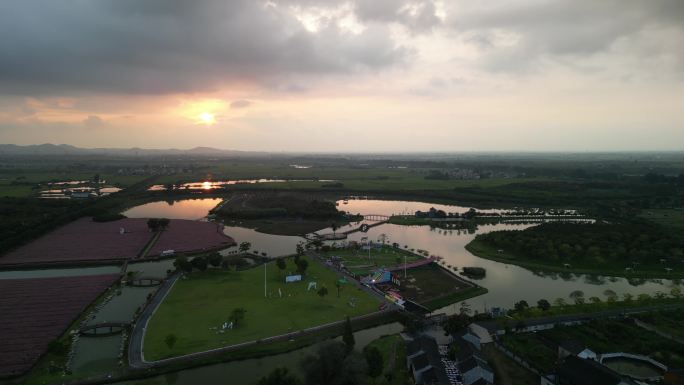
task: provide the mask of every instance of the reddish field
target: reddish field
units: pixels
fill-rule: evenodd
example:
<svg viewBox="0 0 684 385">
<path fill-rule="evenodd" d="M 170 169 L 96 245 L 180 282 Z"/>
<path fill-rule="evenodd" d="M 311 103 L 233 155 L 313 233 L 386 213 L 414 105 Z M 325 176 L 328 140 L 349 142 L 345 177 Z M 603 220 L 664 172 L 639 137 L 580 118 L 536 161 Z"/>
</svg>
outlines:
<svg viewBox="0 0 684 385">
<path fill-rule="evenodd" d="M 177 252 L 194 252 L 227 247 L 235 243 L 233 239 L 222 232 L 223 226 L 212 222 L 204 222 L 188 220 L 171 220 L 170 224 L 167 229 L 163 232 L 149 253 L 150 256 L 158 255 L 165 250 L 173 250 Z"/>
<path fill-rule="evenodd" d="M 68 327 L 87 307 L 93 301 L 120 277 L 116 275 L 100 275 L 96 276 L 25 279 L 10 279 L 0 280 L 0 359 L 0 377 L 18 376 L 30 369 L 46 351 L 48 344 L 65 332 Z"/>
<path fill-rule="evenodd" d="M 8 253 L 0 259 L 0 264 L 14 264 L 89 261 L 119 260 L 133 258 L 139 253 L 151 238 L 152 234 L 148 229 L 145 219 L 124 219 L 116 221 L 100 223 L 94 222 L 89 218 L 82 218 L 55 230 L 30 243 Z M 118 233 L 122 226 L 126 230 L 125 234 Z"/>
</svg>

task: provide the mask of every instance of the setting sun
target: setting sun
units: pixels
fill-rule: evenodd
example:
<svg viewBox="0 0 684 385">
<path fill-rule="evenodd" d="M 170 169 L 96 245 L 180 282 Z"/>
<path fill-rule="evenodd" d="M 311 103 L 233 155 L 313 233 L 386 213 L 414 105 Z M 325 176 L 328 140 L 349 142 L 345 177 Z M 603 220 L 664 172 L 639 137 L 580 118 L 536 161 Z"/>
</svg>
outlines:
<svg viewBox="0 0 684 385">
<path fill-rule="evenodd" d="M 201 122 L 201 123 L 209 125 L 213 124 L 216 122 L 215 115 L 212 113 L 208 112 L 204 112 L 200 114 L 199 118 Z"/>
</svg>

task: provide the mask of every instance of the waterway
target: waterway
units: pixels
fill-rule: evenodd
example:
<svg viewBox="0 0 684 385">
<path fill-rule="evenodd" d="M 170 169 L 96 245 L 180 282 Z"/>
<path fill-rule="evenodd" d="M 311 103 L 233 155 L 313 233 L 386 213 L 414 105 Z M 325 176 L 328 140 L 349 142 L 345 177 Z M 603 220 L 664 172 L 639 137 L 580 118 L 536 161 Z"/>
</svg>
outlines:
<svg viewBox="0 0 684 385">
<path fill-rule="evenodd" d="M 680 281 L 633 279 L 584 275 L 534 272 L 517 266 L 486 260 L 470 254 L 464 247 L 478 234 L 499 230 L 521 230 L 535 224 L 523 223 L 480 224 L 476 230 L 432 228 L 428 226 L 405 226 L 386 224 L 371 228 L 367 233 L 351 233 L 348 239 L 359 241 L 364 237 L 375 241 L 384 234 L 387 242 L 414 249 L 423 249 L 441 257 L 445 267 L 479 266 L 486 268 L 486 276 L 476 282 L 490 290 L 488 294 L 467 300 L 473 310 L 481 311 L 494 306 L 510 308 L 515 302 L 523 299 L 532 304 L 542 298 L 552 301 L 556 298 L 568 299 L 569 292 L 582 289 L 586 297 L 597 296 L 603 299 L 603 293 L 607 288 L 619 294 L 652 294 L 658 291 L 668 292 Z M 318 344 L 288 353 L 256 359 L 217 364 L 178 372 L 126 384 L 182 385 L 239 383 L 252 384 L 276 367 L 285 366 L 297 373 L 301 359 L 317 351 Z M 106 373 L 116 370 L 121 337 L 117 336 L 79 339 L 72 367 L 78 373 Z M 159 217 L 202 220 L 221 200 L 204 198 L 167 202 L 154 202 L 134 207 L 123 213 L 130 217 Z M 470 207 L 405 201 L 350 200 L 345 204 L 339 201 L 339 209 L 354 213 L 386 215 L 426 211 L 433 207 L 449 212 L 466 212 Z M 270 235 L 239 226 L 228 226 L 223 230 L 238 242 L 250 242 L 253 250 L 275 256 L 294 253 L 302 237 Z M 103 306 L 95 316 L 97 322 L 129 319 L 153 289 L 127 287 Z M 117 266 L 90 268 L 0 272 L 0 279 L 7 278 L 101 274 L 119 271 Z M 127 271 L 136 271 L 146 276 L 163 277 L 173 266 L 173 260 L 129 263 Z M 370 341 L 383 335 L 399 332 L 402 325 L 391 323 L 355 333 L 358 348 L 362 348 Z M 437 311 L 451 313 L 457 311 L 458 303 Z M 236 250 L 230 247 L 224 253 Z"/>
</svg>

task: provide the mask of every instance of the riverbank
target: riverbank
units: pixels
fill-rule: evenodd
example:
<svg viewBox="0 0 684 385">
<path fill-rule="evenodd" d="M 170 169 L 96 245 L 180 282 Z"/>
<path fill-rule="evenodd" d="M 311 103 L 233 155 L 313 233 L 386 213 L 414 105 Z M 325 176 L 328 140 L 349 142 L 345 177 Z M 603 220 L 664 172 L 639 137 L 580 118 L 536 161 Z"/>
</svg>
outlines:
<svg viewBox="0 0 684 385">
<path fill-rule="evenodd" d="M 542 271 L 564 273 L 583 274 L 620 277 L 629 278 L 648 278 L 677 279 L 684 278 L 684 271 L 673 271 L 669 272 L 665 271 L 645 270 L 627 270 L 623 267 L 611 266 L 591 267 L 565 266 L 560 263 L 545 263 L 541 262 L 502 250 L 496 248 L 479 239 L 475 238 L 465 246 L 466 250 L 478 257 L 498 262 L 516 265 L 534 271 Z"/>
</svg>

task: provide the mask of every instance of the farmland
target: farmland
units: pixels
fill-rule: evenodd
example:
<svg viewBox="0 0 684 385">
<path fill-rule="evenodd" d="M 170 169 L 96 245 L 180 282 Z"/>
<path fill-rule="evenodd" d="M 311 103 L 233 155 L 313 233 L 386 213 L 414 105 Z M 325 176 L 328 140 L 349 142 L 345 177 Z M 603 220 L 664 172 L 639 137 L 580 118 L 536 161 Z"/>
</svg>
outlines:
<svg viewBox="0 0 684 385">
<path fill-rule="evenodd" d="M 46 351 L 50 342 L 58 338 L 80 313 L 107 288 L 118 279 L 119 275 L 97 275 L 97 276 L 57 278 L 19 279 L 0 280 L 0 325 L 0 338 L 3 342 L 0 347 L 0 377 L 13 376 L 24 372 L 31 368 Z"/>
<path fill-rule="evenodd" d="M 131 219 L 127 218 L 109 222 L 95 222 L 90 218 L 82 218 L 57 229 L 26 245 L 12 251 L 0 258 L 0 265 L 11 266 L 15 265 L 34 264 L 119 261 L 136 258 L 154 235 L 148 228 L 146 219 L 140 218 Z M 172 249 L 181 252 L 203 251 L 228 246 L 234 243 L 233 239 L 222 232 L 222 226 L 214 223 L 185 220 L 172 220 L 152 246 L 150 255 L 158 255 L 164 250 Z M 122 235 L 121 228 L 125 231 Z"/>
<path fill-rule="evenodd" d="M 82 218 L 57 229 L 28 244 L 8 253 L 0 259 L 0 264 L 5 265 L 36 263 L 93 261 L 121 260 L 135 258 L 152 236 L 144 219 L 124 219 L 116 221 L 100 223 L 94 221 L 90 218 Z M 120 228 L 125 228 L 125 234 L 120 234 Z"/>
<path fill-rule="evenodd" d="M 170 224 L 161 234 L 148 255 L 157 255 L 166 250 L 174 250 L 177 252 L 186 252 L 203 251 L 223 247 L 227 247 L 235 243 L 233 239 L 222 232 L 223 226 L 212 222 L 203 222 L 187 220 L 171 220 Z"/>
</svg>

